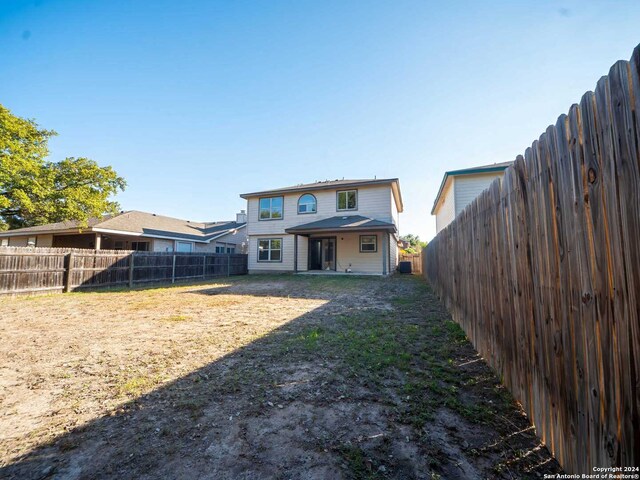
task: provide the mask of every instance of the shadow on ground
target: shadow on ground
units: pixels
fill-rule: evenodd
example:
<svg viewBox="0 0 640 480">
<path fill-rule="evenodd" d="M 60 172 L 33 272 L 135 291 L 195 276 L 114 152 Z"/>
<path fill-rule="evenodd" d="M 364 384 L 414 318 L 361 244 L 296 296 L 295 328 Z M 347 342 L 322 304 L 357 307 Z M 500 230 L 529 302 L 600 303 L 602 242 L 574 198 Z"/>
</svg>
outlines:
<svg viewBox="0 0 640 480">
<path fill-rule="evenodd" d="M 418 277 L 400 277 L 354 282 L 351 278 L 323 279 L 287 277 L 233 279 L 228 285 L 196 290 L 203 295 L 263 295 L 265 303 L 277 301 L 277 297 L 332 298 L 327 304 L 298 318 L 254 342 L 190 374 L 125 404 L 122 408 L 40 446 L 0 470 L 1 478 L 115 478 L 166 479 L 182 478 L 227 479 L 288 478 L 322 479 L 353 478 L 537 478 L 561 469 L 541 444 L 518 407 L 478 356 L 428 287 Z"/>
</svg>

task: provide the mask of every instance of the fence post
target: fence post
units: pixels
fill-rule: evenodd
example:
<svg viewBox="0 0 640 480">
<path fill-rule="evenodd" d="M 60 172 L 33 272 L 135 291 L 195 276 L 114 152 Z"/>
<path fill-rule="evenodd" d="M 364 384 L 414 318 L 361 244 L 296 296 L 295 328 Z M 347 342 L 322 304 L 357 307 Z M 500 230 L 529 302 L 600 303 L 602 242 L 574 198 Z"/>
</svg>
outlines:
<svg viewBox="0 0 640 480">
<path fill-rule="evenodd" d="M 231 266 L 230 265 L 231 254 L 227 254 L 227 276 L 230 277 Z"/>
<path fill-rule="evenodd" d="M 172 259 L 172 276 L 171 280 L 172 284 L 175 283 L 175 279 L 176 261 L 176 256 L 177 255 L 173 254 Z"/>
<path fill-rule="evenodd" d="M 134 274 L 134 261 L 135 255 L 133 252 L 130 256 L 130 260 L 129 277 L 129 288 L 133 288 Z"/>
<path fill-rule="evenodd" d="M 72 273 L 73 264 L 74 258 L 74 254 L 72 250 L 68 255 L 65 256 L 65 268 L 64 288 L 63 290 L 65 294 L 71 291 Z"/>
<path fill-rule="evenodd" d="M 204 255 L 203 258 L 203 270 L 202 274 L 203 280 L 206 276 L 206 255 Z"/>
</svg>

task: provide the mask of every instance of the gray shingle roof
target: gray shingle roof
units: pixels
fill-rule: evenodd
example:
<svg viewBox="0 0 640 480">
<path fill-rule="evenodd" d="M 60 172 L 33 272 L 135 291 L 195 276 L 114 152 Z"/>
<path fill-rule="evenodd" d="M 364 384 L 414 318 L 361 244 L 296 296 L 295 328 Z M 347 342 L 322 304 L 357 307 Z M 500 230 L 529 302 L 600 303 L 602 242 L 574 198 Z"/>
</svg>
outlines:
<svg viewBox="0 0 640 480">
<path fill-rule="evenodd" d="M 245 199 L 250 197 L 276 193 L 283 193 L 313 190 L 332 189 L 338 187 L 346 187 L 381 184 L 389 184 L 394 182 L 398 182 L 398 178 L 390 178 L 386 179 L 371 179 L 331 180 L 323 181 L 280 188 L 242 194 L 240 196 Z"/>
<path fill-rule="evenodd" d="M 395 224 L 358 215 L 351 215 L 349 216 L 336 216 L 300 225 L 286 229 L 285 232 L 290 233 L 311 233 L 315 231 L 354 231 L 377 230 L 386 230 L 395 232 L 397 230 Z"/>
<path fill-rule="evenodd" d="M 115 230 L 125 233 L 127 232 L 155 237 L 167 237 L 204 242 L 229 230 L 240 228 L 246 224 L 233 221 L 223 222 L 197 222 L 132 210 L 112 216 L 106 216 L 100 219 L 93 218 L 88 221 L 88 226 L 82 227 L 83 231 Z M 36 233 L 54 233 L 80 229 L 80 223 L 76 221 L 65 221 L 51 224 L 12 230 L 5 232 L 0 232 L 0 236 L 9 236 Z"/>
</svg>

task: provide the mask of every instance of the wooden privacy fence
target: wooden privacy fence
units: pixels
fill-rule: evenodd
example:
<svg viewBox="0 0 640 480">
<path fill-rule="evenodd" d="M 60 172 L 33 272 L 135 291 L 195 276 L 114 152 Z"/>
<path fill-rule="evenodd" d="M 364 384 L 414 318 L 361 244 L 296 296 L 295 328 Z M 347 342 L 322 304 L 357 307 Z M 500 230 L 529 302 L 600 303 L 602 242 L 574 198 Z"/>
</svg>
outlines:
<svg viewBox="0 0 640 480">
<path fill-rule="evenodd" d="M 575 473 L 592 473 L 592 467 L 640 466 L 640 123 L 640 45 L 634 52 L 631 62 L 619 61 L 580 102 L 563 115 L 505 173 L 502 185 L 498 179 L 425 248 L 426 276 L 483 357 L 497 370 L 507 387 L 522 404 L 538 434 L 567 471 Z"/>
<path fill-rule="evenodd" d="M 404 261 L 411 262 L 412 268 L 412 273 L 417 273 L 418 274 L 422 273 L 422 254 L 399 254 L 399 261 Z"/>
<path fill-rule="evenodd" d="M 96 288 L 110 286 L 130 286 L 151 282 L 159 282 L 172 283 L 178 280 L 194 280 L 222 276 L 241 275 L 247 273 L 247 254 L 187 253 L 145 252 L 39 248 L 2 247 L 0 251 L 0 293 L 31 293 L 47 291 L 70 291 L 85 288 Z"/>
</svg>

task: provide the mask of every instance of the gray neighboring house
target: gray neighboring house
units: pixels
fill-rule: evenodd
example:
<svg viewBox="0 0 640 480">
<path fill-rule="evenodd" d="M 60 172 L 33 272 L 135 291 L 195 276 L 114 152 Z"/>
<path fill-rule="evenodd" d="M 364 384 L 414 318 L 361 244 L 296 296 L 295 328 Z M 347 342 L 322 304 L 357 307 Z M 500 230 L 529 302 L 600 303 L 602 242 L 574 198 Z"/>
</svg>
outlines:
<svg viewBox="0 0 640 480">
<path fill-rule="evenodd" d="M 246 213 L 242 211 L 236 215 L 236 221 L 204 222 L 196 222 L 132 210 L 115 215 L 89 219 L 87 226 L 82 226 L 76 221 L 67 221 L 0 232 L 0 246 L 22 246 L 75 248 L 169 252 L 245 253 L 248 245 L 246 230 Z"/>
</svg>

